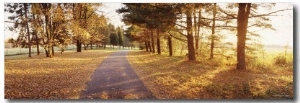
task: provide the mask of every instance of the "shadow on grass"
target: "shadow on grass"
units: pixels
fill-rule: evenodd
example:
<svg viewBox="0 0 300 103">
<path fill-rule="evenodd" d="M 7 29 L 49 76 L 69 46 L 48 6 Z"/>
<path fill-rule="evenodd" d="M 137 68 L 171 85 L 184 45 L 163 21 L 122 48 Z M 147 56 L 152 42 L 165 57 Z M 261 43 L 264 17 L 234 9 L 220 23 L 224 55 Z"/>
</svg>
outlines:
<svg viewBox="0 0 300 103">
<path fill-rule="evenodd" d="M 152 54 L 146 52 L 140 51 L 135 52 L 131 52 L 127 56 L 135 71 L 153 94 L 160 99 L 187 99 L 191 98 L 185 93 L 191 88 L 196 87 L 203 84 L 197 81 L 199 79 L 206 79 L 203 81 L 207 80 L 206 76 L 211 74 L 209 72 L 217 69 L 219 65 L 209 64 L 203 64 L 197 61 L 188 61 L 183 57 L 172 57 L 160 55 Z M 213 66 L 206 66 L 208 65 L 215 65 Z M 208 77 L 209 80 L 212 77 Z M 187 94 L 193 94 L 192 92 Z"/>
<path fill-rule="evenodd" d="M 283 75 L 279 72 L 276 74 L 270 72 L 258 73 L 251 70 L 240 70 L 234 69 L 234 65 L 228 65 L 223 63 L 222 60 L 217 59 L 211 60 L 203 59 L 199 59 L 199 61 L 189 61 L 184 57 L 171 57 L 149 53 L 142 51 L 137 51 L 133 52 L 129 52 L 127 57 L 135 71 L 153 94 L 159 99 L 289 99 L 293 98 L 293 82 L 288 81 L 290 80 L 289 74 Z"/>
</svg>

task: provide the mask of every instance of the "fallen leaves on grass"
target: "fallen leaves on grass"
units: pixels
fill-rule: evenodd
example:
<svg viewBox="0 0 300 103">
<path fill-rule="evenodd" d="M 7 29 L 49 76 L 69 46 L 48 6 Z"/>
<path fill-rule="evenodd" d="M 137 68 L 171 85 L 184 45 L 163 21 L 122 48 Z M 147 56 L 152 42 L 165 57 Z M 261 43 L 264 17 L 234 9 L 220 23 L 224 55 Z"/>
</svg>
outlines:
<svg viewBox="0 0 300 103">
<path fill-rule="evenodd" d="M 184 57 L 170 57 L 162 55 L 151 54 L 143 51 L 133 51 L 128 53 L 128 59 L 131 65 L 134 70 L 144 83 L 146 87 L 150 90 L 155 97 L 159 99 L 249 99 L 253 98 L 268 99 L 274 98 L 283 99 L 277 97 L 284 97 L 293 98 L 293 72 L 289 70 L 279 69 L 278 72 L 262 72 L 251 70 L 238 70 L 234 68 L 234 65 L 227 65 L 225 64 L 231 61 L 220 62 L 220 60 L 214 59 L 216 60 L 199 59 L 199 61 L 189 61 Z"/>
<path fill-rule="evenodd" d="M 70 99 L 78 99 L 81 91 L 85 89 L 85 83 L 90 80 L 90 77 L 99 64 L 109 55 L 113 52 L 102 52 L 102 50 L 91 50 L 78 53 L 73 52 L 69 52 L 62 54 L 58 54 L 52 58 L 47 58 L 42 55 L 38 56 L 34 56 L 31 58 L 20 58 L 6 59 L 5 64 L 5 98 L 8 99 Z"/>
</svg>

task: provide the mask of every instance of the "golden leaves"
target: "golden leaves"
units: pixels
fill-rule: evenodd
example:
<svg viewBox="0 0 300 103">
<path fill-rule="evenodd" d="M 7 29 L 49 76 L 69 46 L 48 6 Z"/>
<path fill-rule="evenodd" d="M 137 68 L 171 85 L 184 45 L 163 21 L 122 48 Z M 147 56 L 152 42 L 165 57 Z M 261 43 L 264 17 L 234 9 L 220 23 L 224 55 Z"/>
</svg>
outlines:
<svg viewBox="0 0 300 103">
<path fill-rule="evenodd" d="M 90 77 L 98 65 L 105 59 L 107 55 L 111 54 L 113 52 L 102 52 L 98 50 L 91 51 L 86 51 L 79 54 L 77 53 L 66 52 L 66 53 L 62 55 L 58 55 L 53 58 L 46 58 L 43 56 L 34 56 L 31 58 L 22 58 L 13 60 L 11 59 L 5 61 L 5 98 L 8 99 L 18 98 L 35 99 L 33 98 L 42 99 L 78 99 L 81 91 L 85 89 L 85 82 L 89 81 Z"/>
<path fill-rule="evenodd" d="M 284 95 L 283 97 L 289 96 L 289 98 L 293 96 L 293 75 L 292 71 L 288 71 L 283 69 L 279 72 L 255 72 L 251 70 L 240 71 L 240 70 L 230 68 L 233 67 L 224 64 L 228 62 L 220 62 L 220 60 L 213 60 L 201 59 L 197 62 L 188 62 L 185 58 L 173 57 L 169 57 L 162 55 L 148 54 L 147 52 L 139 51 L 130 51 L 127 57 L 131 65 L 131 66 L 144 83 L 147 88 L 151 91 L 156 98 L 161 99 L 235 99 L 240 98 L 244 99 L 259 98 L 271 98 L 278 95 Z"/>
</svg>

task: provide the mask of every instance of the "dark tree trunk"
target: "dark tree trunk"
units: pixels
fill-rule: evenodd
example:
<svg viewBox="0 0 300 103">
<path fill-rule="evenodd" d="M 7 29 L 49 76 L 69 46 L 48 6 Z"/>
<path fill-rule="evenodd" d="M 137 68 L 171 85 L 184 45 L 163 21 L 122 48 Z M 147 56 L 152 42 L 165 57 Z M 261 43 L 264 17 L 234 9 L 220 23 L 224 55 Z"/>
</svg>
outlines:
<svg viewBox="0 0 300 103">
<path fill-rule="evenodd" d="M 154 39 L 153 30 L 151 28 L 151 40 L 152 52 L 155 53 L 155 46 Z"/>
<path fill-rule="evenodd" d="M 248 20 L 250 12 L 251 4 L 252 3 L 239 3 L 238 17 L 237 20 L 237 63 L 236 68 L 238 69 L 242 69 L 242 70 L 246 69 L 245 54 L 246 35 L 247 31 Z"/>
<path fill-rule="evenodd" d="M 76 40 L 77 52 L 81 52 L 82 50 L 81 51 L 82 46 L 81 42 L 79 41 L 81 40 Z"/>
<path fill-rule="evenodd" d="M 145 47 L 147 53 L 148 51 L 148 47 L 146 39 L 145 41 Z"/>
<path fill-rule="evenodd" d="M 148 39 L 147 44 L 149 48 L 149 52 L 152 52 L 152 47 L 150 41 Z"/>
<path fill-rule="evenodd" d="M 172 37 L 170 36 L 168 36 L 168 42 L 169 52 L 169 56 L 172 56 L 173 55 L 172 46 Z"/>
<path fill-rule="evenodd" d="M 187 19 L 187 33 L 188 49 L 188 57 L 190 61 L 192 61 L 196 60 L 195 56 L 194 41 L 192 30 L 192 12 L 191 14 L 192 10 L 190 9 L 186 11 Z"/>
<path fill-rule="evenodd" d="M 84 43 L 84 50 L 87 50 L 88 44 L 85 45 Z"/>
<path fill-rule="evenodd" d="M 36 40 L 37 50 L 37 55 L 40 55 L 39 46 L 39 39 Z"/>
<path fill-rule="evenodd" d="M 90 43 L 90 48 L 93 49 L 92 45 L 94 44 Z"/>
<path fill-rule="evenodd" d="M 45 49 L 45 51 L 46 57 L 50 57 L 49 53 L 47 49 Z"/>
<path fill-rule="evenodd" d="M 29 55 L 30 58 L 31 56 L 31 42 L 30 37 L 29 26 L 28 21 L 29 23 L 28 19 L 27 12 L 28 11 L 27 6 L 29 4 L 25 3 L 23 4 L 24 6 L 25 12 L 26 26 L 28 38 L 27 37 L 28 41 Z"/>
<path fill-rule="evenodd" d="M 213 14 L 213 23 L 212 30 L 211 41 L 210 54 L 210 58 L 208 59 L 213 59 L 214 53 L 214 44 L 215 34 L 214 36 L 215 32 L 215 22 L 216 8 L 216 3 L 214 3 Z"/>
<path fill-rule="evenodd" d="M 104 49 L 106 49 L 106 41 L 103 46 Z"/>
<path fill-rule="evenodd" d="M 54 46 L 53 45 L 51 47 L 53 57 L 55 55 Z"/>
<path fill-rule="evenodd" d="M 159 29 L 157 29 L 157 53 L 160 54 L 161 54 L 160 41 Z"/>
</svg>

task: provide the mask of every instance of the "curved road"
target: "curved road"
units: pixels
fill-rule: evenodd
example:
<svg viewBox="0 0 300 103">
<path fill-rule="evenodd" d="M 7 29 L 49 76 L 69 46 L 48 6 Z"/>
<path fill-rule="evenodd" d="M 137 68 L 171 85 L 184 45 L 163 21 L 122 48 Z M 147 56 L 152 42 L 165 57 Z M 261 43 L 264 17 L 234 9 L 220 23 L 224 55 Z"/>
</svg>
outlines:
<svg viewBox="0 0 300 103">
<path fill-rule="evenodd" d="M 80 99 L 155 99 L 155 98 L 152 94 L 144 85 L 137 75 L 132 69 L 126 57 L 128 51 L 117 51 L 104 60 L 91 77 L 91 81 L 88 82 L 85 91 L 81 91 Z"/>
</svg>

